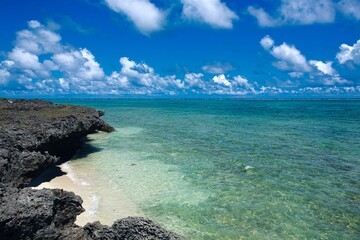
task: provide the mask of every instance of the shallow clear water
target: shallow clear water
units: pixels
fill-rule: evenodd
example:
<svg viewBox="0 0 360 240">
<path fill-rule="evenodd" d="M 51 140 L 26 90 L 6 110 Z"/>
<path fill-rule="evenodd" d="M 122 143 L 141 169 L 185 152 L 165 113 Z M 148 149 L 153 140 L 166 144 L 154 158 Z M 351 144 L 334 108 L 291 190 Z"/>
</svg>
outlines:
<svg viewBox="0 0 360 240">
<path fill-rule="evenodd" d="M 93 211 L 104 214 L 119 203 L 115 202 L 104 205 L 101 200 L 110 195 L 122 194 L 138 207 L 138 212 L 191 239 L 360 239 L 360 101 L 269 101 L 219 100 L 161 100 L 56 100 L 58 102 L 84 105 L 107 111 L 104 119 L 117 129 L 114 133 L 93 135 L 78 156 L 69 165 L 82 180 L 94 185 L 94 189 L 104 189 L 95 193 L 100 202 Z"/>
</svg>

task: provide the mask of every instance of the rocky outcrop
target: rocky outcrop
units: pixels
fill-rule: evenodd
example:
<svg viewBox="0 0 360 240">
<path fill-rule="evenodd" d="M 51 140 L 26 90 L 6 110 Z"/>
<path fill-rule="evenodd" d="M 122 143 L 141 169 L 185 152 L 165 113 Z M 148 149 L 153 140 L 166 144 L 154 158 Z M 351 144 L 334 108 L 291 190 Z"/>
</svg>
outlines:
<svg viewBox="0 0 360 240">
<path fill-rule="evenodd" d="M 47 168 L 61 159 L 65 160 L 71 156 L 80 146 L 80 140 L 88 134 L 99 130 L 108 132 L 113 131 L 113 128 L 99 118 L 103 113 L 91 108 L 67 105 L 61 105 L 39 100 L 7 100 L 5 99 L 0 101 L 0 179 L 1 183 L 15 187 L 25 187 L 36 177 Z"/>
<path fill-rule="evenodd" d="M 16 100 L 0 99 L 0 239 L 133 239 L 182 239 L 182 238 L 164 229 L 147 219 L 132 217 L 116 221 L 111 227 L 102 225 L 98 222 L 90 223 L 83 227 L 75 225 L 76 216 L 84 211 L 81 198 L 72 193 L 57 189 L 48 189 L 36 190 L 27 187 L 32 180 L 38 176 L 46 169 L 60 161 L 64 161 L 70 158 L 80 146 L 81 139 L 91 132 L 102 131 L 110 132 L 115 129 L 99 118 L 105 113 L 91 108 L 67 105 L 61 105 L 39 100 Z"/>
<path fill-rule="evenodd" d="M 74 223 L 77 215 L 85 210 L 81 207 L 82 202 L 81 198 L 72 193 L 57 189 L 49 189 L 35 190 L 28 188 L 21 189 L 15 188 L 9 188 L 5 189 L 0 189 L 0 196 L 1 201 L 0 210 L 0 239 L 43 239 L 44 233 L 51 234 L 53 240 L 62 235 L 61 231 L 70 227 L 75 227 Z"/>
</svg>

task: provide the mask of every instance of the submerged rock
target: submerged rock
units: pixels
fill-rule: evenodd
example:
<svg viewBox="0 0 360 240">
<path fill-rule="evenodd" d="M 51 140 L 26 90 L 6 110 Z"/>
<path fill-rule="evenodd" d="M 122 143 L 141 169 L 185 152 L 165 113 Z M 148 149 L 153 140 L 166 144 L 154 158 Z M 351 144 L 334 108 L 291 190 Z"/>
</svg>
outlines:
<svg viewBox="0 0 360 240">
<path fill-rule="evenodd" d="M 73 193 L 57 189 L 46 189 L 38 190 L 27 188 L 30 182 L 48 168 L 58 162 L 68 160 L 80 146 L 81 139 L 88 134 L 98 131 L 110 132 L 115 130 L 99 118 L 105 113 L 91 108 L 67 105 L 60 105 L 40 100 L 16 100 L 0 99 L 0 239 L 84 239 L 183 239 L 180 237 L 162 228 L 151 221 L 143 218 L 131 217 L 116 221 L 111 227 L 102 225 L 98 222 L 90 223 L 83 227 L 75 225 L 76 216 L 84 211 L 81 198 Z"/>
</svg>

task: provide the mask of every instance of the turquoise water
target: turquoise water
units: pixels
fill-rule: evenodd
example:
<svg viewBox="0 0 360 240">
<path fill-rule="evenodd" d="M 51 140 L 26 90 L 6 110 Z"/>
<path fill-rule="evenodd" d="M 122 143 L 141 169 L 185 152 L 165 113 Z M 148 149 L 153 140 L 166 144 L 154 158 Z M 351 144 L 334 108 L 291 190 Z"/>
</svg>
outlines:
<svg viewBox="0 0 360 240">
<path fill-rule="evenodd" d="M 295 101 L 205 100 L 161 100 L 62 100 L 62 102 L 89 106 L 107 111 L 104 119 L 118 130 L 114 133 L 97 135 L 87 144 L 71 166 L 80 173 L 86 169 L 96 169 L 97 181 L 91 183 L 110 190 L 99 193 L 100 204 L 97 211 L 102 212 L 101 200 L 114 189 L 118 189 L 139 208 L 142 214 L 154 220 L 167 228 L 172 229 L 191 239 L 360 239 L 360 101 Z"/>
</svg>

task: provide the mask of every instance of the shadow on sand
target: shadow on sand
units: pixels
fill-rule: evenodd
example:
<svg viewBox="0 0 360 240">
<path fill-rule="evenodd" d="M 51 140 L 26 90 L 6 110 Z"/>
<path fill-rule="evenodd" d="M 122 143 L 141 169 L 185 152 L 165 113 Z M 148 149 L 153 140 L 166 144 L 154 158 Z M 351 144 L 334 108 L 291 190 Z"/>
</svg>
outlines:
<svg viewBox="0 0 360 240">
<path fill-rule="evenodd" d="M 91 144 L 92 140 L 87 137 L 86 137 L 82 139 L 80 148 L 70 157 L 66 157 L 65 159 L 60 159 L 56 164 L 56 165 L 50 167 L 42 173 L 29 184 L 29 187 L 36 187 L 45 182 L 49 182 L 53 179 L 67 174 L 59 168 L 59 166 L 64 163 L 71 160 L 71 161 L 75 161 L 84 158 L 93 153 L 99 152 L 103 149 L 102 148 L 96 147 Z"/>
</svg>

